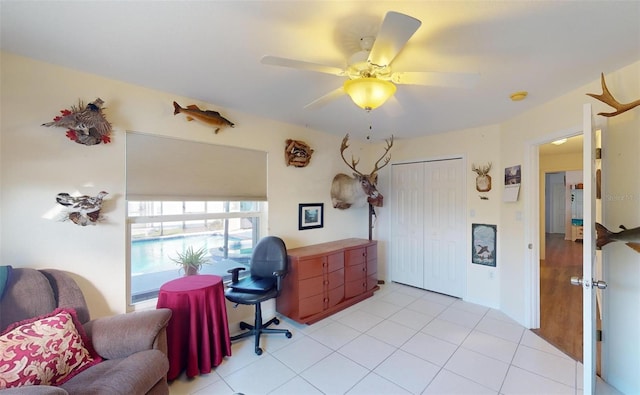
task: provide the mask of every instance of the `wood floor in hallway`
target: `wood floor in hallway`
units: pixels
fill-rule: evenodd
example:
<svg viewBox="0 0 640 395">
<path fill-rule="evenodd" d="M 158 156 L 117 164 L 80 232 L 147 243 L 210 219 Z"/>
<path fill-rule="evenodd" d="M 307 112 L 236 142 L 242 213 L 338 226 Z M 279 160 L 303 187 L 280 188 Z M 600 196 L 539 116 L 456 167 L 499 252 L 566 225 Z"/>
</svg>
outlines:
<svg viewBox="0 0 640 395">
<path fill-rule="evenodd" d="M 540 336 L 563 351 L 578 362 L 583 360 L 582 336 L 583 332 L 582 317 L 583 311 L 582 288 L 570 285 L 570 277 L 575 276 L 582 277 L 582 243 L 568 240 L 564 240 L 564 234 L 546 234 L 546 244 L 545 259 L 540 261 L 540 329 L 534 330 Z"/>
</svg>

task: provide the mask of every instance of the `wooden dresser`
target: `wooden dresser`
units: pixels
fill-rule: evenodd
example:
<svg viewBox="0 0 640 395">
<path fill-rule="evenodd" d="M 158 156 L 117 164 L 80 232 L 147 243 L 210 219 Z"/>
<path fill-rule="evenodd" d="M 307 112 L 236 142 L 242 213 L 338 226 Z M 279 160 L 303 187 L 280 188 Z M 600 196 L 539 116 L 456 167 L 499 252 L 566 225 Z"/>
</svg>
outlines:
<svg viewBox="0 0 640 395">
<path fill-rule="evenodd" d="M 297 248 L 288 250 L 289 262 L 289 272 L 283 280 L 282 292 L 276 301 L 276 308 L 278 312 L 298 322 L 310 324 L 318 321 L 332 314 L 372 296 L 374 291 L 378 289 L 377 280 L 377 241 L 363 239 L 351 238 Z"/>
</svg>

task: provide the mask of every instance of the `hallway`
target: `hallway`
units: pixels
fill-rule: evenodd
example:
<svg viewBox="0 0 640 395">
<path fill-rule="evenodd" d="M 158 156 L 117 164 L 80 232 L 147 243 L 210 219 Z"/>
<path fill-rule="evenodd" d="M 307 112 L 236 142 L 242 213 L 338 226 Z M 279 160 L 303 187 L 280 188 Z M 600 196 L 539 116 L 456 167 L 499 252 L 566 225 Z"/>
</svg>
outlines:
<svg viewBox="0 0 640 395">
<path fill-rule="evenodd" d="M 564 234 L 551 234 L 547 233 L 545 259 L 540 261 L 540 329 L 533 330 L 534 332 L 566 353 L 575 360 L 582 361 L 583 356 L 582 343 L 582 315 L 583 311 L 582 288 L 570 285 L 570 276 L 582 276 L 582 243 L 564 240 Z"/>
</svg>

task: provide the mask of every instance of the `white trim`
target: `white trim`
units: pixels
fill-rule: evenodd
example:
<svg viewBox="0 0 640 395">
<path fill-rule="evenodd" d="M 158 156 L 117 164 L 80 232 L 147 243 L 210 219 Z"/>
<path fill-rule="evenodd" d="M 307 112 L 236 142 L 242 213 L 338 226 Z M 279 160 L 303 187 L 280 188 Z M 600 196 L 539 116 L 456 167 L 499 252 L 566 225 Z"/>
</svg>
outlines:
<svg viewBox="0 0 640 395">
<path fill-rule="evenodd" d="M 570 129 L 558 131 L 525 142 L 525 158 L 524 162 L 528 164 L 523 170 L 523 177 L 526 184 L 525 215 L 524 221 L 525 231 L 524 249 L 525 263 L 525 320 L 524 325 L 529 328 L 540 328 L 540 295 L 539 291 L 540 275 L 539 267 L 540 255 L 540 204 L 539 200 L 540 184 L 539 146 L 566 137 L 572 137 L 582 134 L 582 128 L 577 126 Z"/>
</svg>

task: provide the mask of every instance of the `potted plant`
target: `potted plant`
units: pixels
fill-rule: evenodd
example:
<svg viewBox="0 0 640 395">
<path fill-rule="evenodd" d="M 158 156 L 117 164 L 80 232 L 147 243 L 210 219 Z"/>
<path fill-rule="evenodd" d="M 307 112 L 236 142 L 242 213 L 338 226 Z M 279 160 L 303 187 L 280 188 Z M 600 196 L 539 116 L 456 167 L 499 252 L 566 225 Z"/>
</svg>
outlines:
<svg viewBox="0 0 640 395">
<path fill-rule="evenodd" d="M 199 270 L 204 264 L 208 264 L 207 250 L 203 247 L 194 252 L 193 246 L 189 246 L 183 253 L 177 252 L 178 258 L 169 258 L 181 266 L 184 271 L 184 275 L 191 275 L 198 274 Z"/>
</svg>

